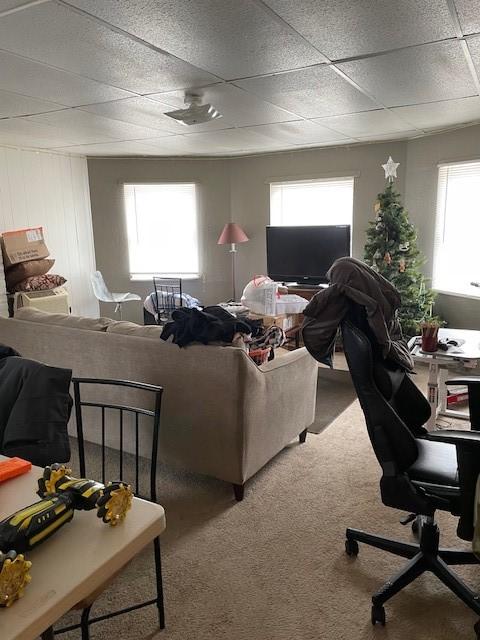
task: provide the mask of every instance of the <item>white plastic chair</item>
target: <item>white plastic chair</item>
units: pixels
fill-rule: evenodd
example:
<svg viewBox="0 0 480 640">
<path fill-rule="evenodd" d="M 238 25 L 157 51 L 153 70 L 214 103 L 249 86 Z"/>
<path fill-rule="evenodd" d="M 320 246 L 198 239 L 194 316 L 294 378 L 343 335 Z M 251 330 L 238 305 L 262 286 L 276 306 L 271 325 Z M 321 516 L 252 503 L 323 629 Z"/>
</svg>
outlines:
<svg viewBox="0 0 480 640">
<path fill-rule="evenodd" d="M 91 280 L 94 293 L 97 299 L 102 302 L 110 302 L 116 304 L 115 313 L 119 313 L 120 321 L 122 318 L 122 304 L 131 301 L 139 301 L 142 299 L 139 295 L 131 293 L 114 293 L 110 292 L 100 271 L 96 271 L 91 275 Z"/>
</svg>

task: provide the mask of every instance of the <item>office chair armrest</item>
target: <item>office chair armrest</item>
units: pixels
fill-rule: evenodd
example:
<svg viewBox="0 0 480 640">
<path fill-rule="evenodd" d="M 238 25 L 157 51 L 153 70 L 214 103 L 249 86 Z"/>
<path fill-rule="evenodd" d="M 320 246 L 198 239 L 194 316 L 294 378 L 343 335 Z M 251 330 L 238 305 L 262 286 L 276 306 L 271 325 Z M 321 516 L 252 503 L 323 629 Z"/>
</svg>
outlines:
<svg viewBox="0 0 480 640">
<path fill-rule="evenodd" d="M 451 429 L 432 432 L 425 437 L 429 440 L 454 444 L 456 448 L 458 469 L 458 481 L 460 489 L 460 518 L 457 530 L 459 537 L 465 540 L 472 540 L 473 535 L 474 510 L 476 499 L 476 490 L 477 480 L 480 474 L 480 431 L 464 431 Z"/>
<path fill-rule="evenodd" d="M 468 397 L 471 429 L 480 431 L 480 376 L 462 376 L 447 380 L 445 385 L 466 385 L 468 388 Z"/>
<path fill-rule="evenodd" d="M 449 379 L 445 381 L 446 386 L 453 385 L 464 385 L 468 386 L 472 385 L 480 385 L 480 376 L 467 376 L 463 377 L 458 377 Z"/>
<path fill-rule="evenodd" d="M 456 430 L 450 429 L 452 430 L 441 430 L 428 433 L 425 439 L 458 445 L 464 445 L 469 447 L 474 446 L 474 442 L 480 445 L 480 431 L 470 431 Z"/>
</svg>

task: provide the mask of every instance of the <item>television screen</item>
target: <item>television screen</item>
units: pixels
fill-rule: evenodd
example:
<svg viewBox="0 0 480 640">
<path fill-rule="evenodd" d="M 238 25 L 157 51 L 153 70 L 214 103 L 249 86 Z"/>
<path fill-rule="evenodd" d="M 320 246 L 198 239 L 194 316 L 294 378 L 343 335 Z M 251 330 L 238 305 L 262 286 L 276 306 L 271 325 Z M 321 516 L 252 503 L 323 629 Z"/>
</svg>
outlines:
<svg viewBox="0 0 480 640">
<path fill-rule="evenodd" d="M 268 275 L 274 280 L 279 281 L 316 284 L 327 281 L 326 274 L 333 262 L 338 258 L 350 255 L 350 225 L 339 225 L 337 226 L 297 226 L 267 227 L 266 232 Z"/>
</svg>

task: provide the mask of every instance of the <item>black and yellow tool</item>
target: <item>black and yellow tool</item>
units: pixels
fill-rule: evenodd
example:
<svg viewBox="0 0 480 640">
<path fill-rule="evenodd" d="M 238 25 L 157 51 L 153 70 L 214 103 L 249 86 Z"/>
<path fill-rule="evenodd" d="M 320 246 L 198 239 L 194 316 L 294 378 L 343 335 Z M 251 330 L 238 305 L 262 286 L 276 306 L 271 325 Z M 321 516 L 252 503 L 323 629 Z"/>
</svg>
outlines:
<svg viewBox="0 0 480 640">
<path fill-rule="evenodd" d="M 29 570 L 32 564 L 22 555 L 42 543 L 72 519 L 75 510 L 90 510 L 97 509 L 97 516 L 113 527 L 123 521 L 132 503 L 133 493 L 130 486 L 120 481 L 104 485 L 92 480 L 75 478 L 70 475 L 71 471 L 65 465 L 54 464 L 45 468 L 43 475 L 38 482 L 38 494 L 41 500 L 16 512 L 4 520 L 0 522 L 0 607 L 10 606 L 15 600 L 23 595 L 23 591 L 30 580 Z M 2 554 L 1 550 L 9 550 Z"/>
</svg>

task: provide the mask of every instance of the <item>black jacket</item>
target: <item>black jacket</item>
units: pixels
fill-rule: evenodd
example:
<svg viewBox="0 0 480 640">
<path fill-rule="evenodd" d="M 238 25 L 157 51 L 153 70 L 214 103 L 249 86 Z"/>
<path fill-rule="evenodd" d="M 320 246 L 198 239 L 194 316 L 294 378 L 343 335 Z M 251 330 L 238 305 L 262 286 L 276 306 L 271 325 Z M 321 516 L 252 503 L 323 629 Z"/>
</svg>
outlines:
<svg viewBox="0 0 480 640">
<path fill-rule="evenodd" d="M 331 365 L 331 359 L 338 327 L 347 314 L 351 302 L 364 307 L 369 327 L 382 351 L 383 358 L 391 360 L 407 371 L 413 371 L 413 361 L 406 342 L 403 337 L 397 313 L 401 303 L 400 295 L 396 288 L 380 274 L 364 263 L 353 258 L 345 257 L 335 261 L 327 274 L 330 286 L 315 295 L 304 310 L 304 320 L 302 331 L 305 346 L 312 356 L 321 362 Z"/>
<path fill-rule="evenodd" d="M 9 456 L 19 456 L 39 466 L 43 466 L 56 462 L 67 462 L 70 458 L 70 451 L 67 428 L 72 406 L 72 400 L 69 392 L 69 388 L 72 374 L 71 370 L 51 367 L 35 361 L 20 357 L 12 350 L 0 344 L 0 453 Z"/>
<path fill-rule="evenodd" d="M 167 341 L 173 335 L 173 341 L 181 348 L 196 341 L 205 344 L 213 342 L 220 342 L 231 343 L 235 334 L 240 333 L 250 334 L 253 330 L 247 323 L 238 319 L 225 310 L 218 306 L 211 306 L 202 311 L 196 308 L 190 308 L 182 307 L 175 310 L 172 314 L 172 322 L 166 323 L 160 338 Z"/>
</svg>

